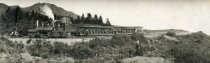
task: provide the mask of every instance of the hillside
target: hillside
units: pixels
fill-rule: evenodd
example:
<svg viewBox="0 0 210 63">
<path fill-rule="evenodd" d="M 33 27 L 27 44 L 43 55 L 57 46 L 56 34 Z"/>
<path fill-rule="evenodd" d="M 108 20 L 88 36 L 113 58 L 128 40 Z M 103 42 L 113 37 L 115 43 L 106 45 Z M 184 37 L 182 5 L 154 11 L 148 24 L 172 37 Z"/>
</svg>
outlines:
<svg viewBox="0 0 210 63">
<path fill-rule="evenodd" d="M 35 4 L 31 6 L 25 8 L 21 8 L 21 9 L 23 12 L 24 13 L 29 13 L 33 11 L 36 13 L 40 13 L 41 15 L 41 10 L 42 12 L 41 7 L 43 7 L 45 5 L 49 6 L 52 11 L 54 15 L 59 16 L 63 16 L 74 17 L 72 18 L 76 19 L 78 15 L 70 11 L 66 11 L 66 10 L 53 4 L 47 3 L 39 3 Z M 20 6 L 9 6 L 3 3 L 0 3 L 0 16 L 5 14 L 6 10 L 9 8 L 14 9 Z"/>
<path fill-rule="evenodd" d="M 77 14 L 73 13 L 74 12 L 64 10 L 64 9 L 53 4 L 47 3 L 38 3 L 36 4 L 35 4 L 31 6 L 24 8 L 23 7 L 23 11 L 30 12 L 33 10 L 35 11 L 33 12 L 41 13 L 42 9 L 41 11 L 41 7 L 43 7 L 45 5 L 49 6 L 52 10 L 53 14 L 61 16 L 70 16 L 74 18 L 78 17 L 77 16 Z"/>
<path fill-rule="evenodd" d="M 0 3 L 0 22 L 1 20 L 1 16 L 5 11 L 8 7 L 6 4 Z"/>
<path fill-rule="evenodd" d="M 5 11 L 8 7 L 6 4 L 0 3 L 0 14 L 4 13 Z"/>
</svg>

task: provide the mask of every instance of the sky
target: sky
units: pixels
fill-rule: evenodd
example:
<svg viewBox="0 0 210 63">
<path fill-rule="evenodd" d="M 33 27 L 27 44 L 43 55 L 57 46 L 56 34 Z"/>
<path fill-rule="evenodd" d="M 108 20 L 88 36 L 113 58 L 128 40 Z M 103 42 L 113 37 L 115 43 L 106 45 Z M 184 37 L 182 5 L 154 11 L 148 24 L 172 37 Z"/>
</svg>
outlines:
<svg viewBox="0 0 210 63">
<path fill-rule="evenodd" d="M 110 21 L 112 25 L 131 26 L 141 26 L 145 29 L 154 29 L 152 30 L 159 29 L 181 29 L 186 30 L 192 32 L 202 31 L 210 35 L 210 0 L 0 0 L 1 3 L 4 3 L 8 5 L 18 5 L 22 7 L 25 7 L 30 6 L 36 3 L 43 3 L 43 2 L 47 3 L 51 3 L 63 8 L 66 10 L 71 11 L 79 15 L 85 14 L 91 12 L 89 13 L 94 14 L 101 15 L 104 19 L 109 18 Z"/>
</svg>

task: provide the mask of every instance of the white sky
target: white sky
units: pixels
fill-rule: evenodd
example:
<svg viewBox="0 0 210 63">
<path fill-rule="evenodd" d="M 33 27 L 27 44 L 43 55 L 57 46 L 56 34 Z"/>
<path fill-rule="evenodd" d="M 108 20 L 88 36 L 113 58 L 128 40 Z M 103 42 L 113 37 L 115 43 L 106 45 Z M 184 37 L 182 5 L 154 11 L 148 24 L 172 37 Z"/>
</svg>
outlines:
<svg viewBox="0 0 210 63">
<path fill-rule="evenodd" d="M 43 2 L 52 3 L 69 11 L 73 11 L 75 13 L 81 15 L 82 13 L 86 13 L 91 12 L 89 13 L 95 14 L 102 15 L 103 18 L 109 18 L 111 22 L 113 25 L 132 26 L 141 26 L 145 28 L 143 29 L 182 29 L 187 30 L 192 32 L 201 31 L 206 32 L 204 33 L 210 34 L 210 0 L 201 0 L 197 1 L 191 0 L 181 0 L 177 1 L 171 0 L 148 0 L 150 1 L 142 0 L 33 0 L 0 0 L 1 3 L 4 3 L 8 5 L 18 5 L 22 7 L 30 6 L 38 2 Z"/>
</svg>

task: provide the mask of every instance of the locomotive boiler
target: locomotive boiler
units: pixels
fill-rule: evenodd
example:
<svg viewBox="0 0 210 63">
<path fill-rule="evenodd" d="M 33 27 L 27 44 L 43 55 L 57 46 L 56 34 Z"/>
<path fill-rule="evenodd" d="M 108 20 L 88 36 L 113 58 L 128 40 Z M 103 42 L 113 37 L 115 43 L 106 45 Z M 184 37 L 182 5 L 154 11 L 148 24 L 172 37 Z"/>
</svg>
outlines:
<svg viewBox="0 0 210 63">
<path fill-rule="evenodd" d="M 66 27 L 67 23 L 69 25 L 71 24 L 68 18 L 66 17 L 61 18 L 60 20 L 56 20 L 42 21 L 36 20 L 36 27 L 28 30 L 28 36 L 34 38 L 61 38 L 68 37 L 69 33 L 66 31 Z"/>
</svg>

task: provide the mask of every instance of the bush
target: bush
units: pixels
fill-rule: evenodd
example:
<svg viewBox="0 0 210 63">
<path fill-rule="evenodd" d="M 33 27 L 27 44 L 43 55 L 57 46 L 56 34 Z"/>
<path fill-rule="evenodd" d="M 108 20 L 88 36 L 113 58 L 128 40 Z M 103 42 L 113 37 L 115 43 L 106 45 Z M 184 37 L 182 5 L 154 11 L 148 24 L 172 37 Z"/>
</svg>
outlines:
<svg viewBox="0 0 210 63">
<path fill-rule="evenodd" d="M 40 55 L 40 57 L 44 58 L 48 58 L 49 57 L 49 53 L 47 52 L 41 52 Z"/>
<path fill-rule="evenodd" d="M 82 59 L 91 58 L 95 56 L 95 51 L 88 46 L 87 44 L 83 43 L 79 44 L 77 44 L 73 45 L 73 48 L 71 50 L 71 54 L 70 54 L 73 58 L 78 59 Z"/>
<path fill-rule="evenodd" d="M 58 42 L 54 42 L 54 43 L 43 40 L 36 40 L 32 43 L 30 39 L 27 43 L 31 43 L 26 46 L 21 43 L 15 42 L 12 42 L 7 39 L 3 37 L 0 37 L 0 52 L 18 53 L 22 53 L 25 46 L 26 48 L 27 47 L 28 52 L 33 56 L 37 56 L 45 58 L 52 58 L 56 57 L 56 58 L 64 56 L 71 57 L 81 60 L 86 59 L 88 59 L 83 61 L 86 62 L 104 62 L 110 60 L 114 60 L 116 63 L 118 59 L 126 58 L 136 56 L 153 56 L 167 58 L 176 58 L 175 61 L 177 63 L 210 63 L 210 40 L 209 36 L 205 34 L 202 32 L 196 32 L 198 33 L 194 33 L 187 35 L 179 36 L 175 36 L 173 37 L 177 39 L 177 41 L 169 40 L 165 38 L 155 38 L 149 39 L 151 38 L 145 38 L 144 35 L 140 34 L 134 34 L 130 36 L 126 35 L 117 35 L 112 37 L 114 38 L 110 39 L 104 39 L 96 38 L 92 40 L 89 42 L 85 42 L 77 43 L 73 45 L 67 45 L 66 43 Z M 139 43 L 136 43 L 138 39 Z"/>
<path fill-rule="evenodd" d="M 145 38 L 144 35 L 140 34 L 135 34 L 130 36 L 124 35 L 119 35 L 113 36 L 113 38 L 109 40 L 96 38 L 88 42 L 77 43 L 73 45 L 68 45 L 64 43 L 59 42 L 55 42 L 52 44 L 48 42 L 42 40 L 38 40 L 28 47 L 28 49 L 32 55 L 37 56 L 43 57 L 44 58 L 48 58 L 52 56 L 65 56 L 72 57 L 76 59 L 80 59 L 95 58 L 97 57 L 102 58 L 111 58 L 109 57 L 126 58 L 136 56 L 154 56 L 168 58 L 176 58 L 175 62 L 180 63 L 209 63 L 210 55 L 208 50 L 210 50 L 210 40 L 208 36 L 203 33 L 199 32 L 198 33 L 194 33 L 189 35 L 179 36 L 174 36 L 175 39 L 176 37 L 178 41 L 169 40 L 164 38 L 152 38 L 154 39 Z M 139 44 L 137 44 L 136 40 L 139 40 Z"/>
<path fill-rule="evenodd" d="M 49 42 L 48 42 L 41 40 L 35 40 L 37 41 L 33 42 L 33 44 L 29 45 L 27 48 L 27 49 L 32 56 L 39 56 L 44 58 L 48 58 L 46 57 L 52 54 L 54 54 L 53 51 L 54 48 L 53 47 L 51 43 Z"/>
<path fill-rule="evenodd" d="M 194 33 L 189 35 L 179 37 L 179 38 L 181 42 L 176 45 L 174 45 L 176 46 L 169 51 L 173 53 L 170 54 L 175 55 L 173 56 L 177 59 L 176 60 L 175 59 L 176 63 L 208 63 L 210 62 L 209 58 L 210 60 L 210 54 L 208 54 L 208 52 L 210 49 L 210 39 L 206 39 L 209 37 L 207 35 L 201 32 L 196 32 L 198 33 Z"/>
<path fill-rule="evenodd" d="M 110 46 L 116 47 L 114 46 L 120 46 L 133 45 L 138 44 L 133 40 L 132 40 L 130 36 L 126 35 L 117 35 L 113 36 L 113 38 L 108 42 L 110 42 Z"/>
<path fill-rule="evenodd" d="M 177 34 L 173 32 L 169 32 L 165 34 L 168 36 L 175 37 L 176 35 Z"/>
<path fill-rule="evenodd" d="M 68 44 L 63 43 L 59 42 L 54 42 L 53 46 L 54 45 L 53 49 L 54 47 L 54 54 L 66 54 L 69 49 L 67 48 L 69 48 Z"/>
</svg>

